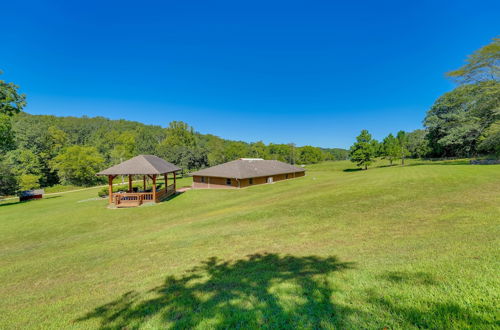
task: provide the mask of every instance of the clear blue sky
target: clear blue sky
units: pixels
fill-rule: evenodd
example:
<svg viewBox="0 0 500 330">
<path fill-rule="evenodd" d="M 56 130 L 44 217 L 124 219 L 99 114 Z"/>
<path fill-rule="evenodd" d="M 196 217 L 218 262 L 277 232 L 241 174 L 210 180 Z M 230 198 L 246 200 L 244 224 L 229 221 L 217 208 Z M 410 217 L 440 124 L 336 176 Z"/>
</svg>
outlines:
<svg viewBox="0 0 500 330">
<path fill-rule="evenodd" d="M 5 1 L 1 5 L 2 39 L 0 46 L 0 69 L 4 71 L 2 79 L 16 82 L 28 97 L 27 113 L 38 114 L 103 116 L 115 119 L 121 118 L 165 126 L 172 120 L 186 121 L 201 133 L 211 133 L 229 139 L 335 147 L 348 147 L 360 130 L 366 127 L 378 140 L 390 132 L 420 128 L 425 112 L 439 95 L 454 88 L 443 73 L 461 66 L 467 54 L 488 43 L 500 32 L 500 1 L 269 1 L 119 1 Z"/>
</svg>

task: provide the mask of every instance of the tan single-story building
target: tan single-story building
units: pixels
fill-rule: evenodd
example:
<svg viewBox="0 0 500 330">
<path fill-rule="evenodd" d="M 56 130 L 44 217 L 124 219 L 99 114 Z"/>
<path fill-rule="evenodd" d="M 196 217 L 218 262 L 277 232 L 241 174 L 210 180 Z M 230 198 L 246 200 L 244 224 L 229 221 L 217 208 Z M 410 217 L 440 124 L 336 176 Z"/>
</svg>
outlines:
<svg viewBox="0 0 500 330">
<path fill-rule="evenodd" d="M 272 183 L 278 181 L 300 177 L 305 175 L 305 169 L 274 160 L 265 160 L 258 158 L 242 158 L 236 160 L 215 166 L 191 173 L 193 177 L 193 188 L 197 189 L 210 188 L 242 188 L 259 184 Z"/>
</svg>

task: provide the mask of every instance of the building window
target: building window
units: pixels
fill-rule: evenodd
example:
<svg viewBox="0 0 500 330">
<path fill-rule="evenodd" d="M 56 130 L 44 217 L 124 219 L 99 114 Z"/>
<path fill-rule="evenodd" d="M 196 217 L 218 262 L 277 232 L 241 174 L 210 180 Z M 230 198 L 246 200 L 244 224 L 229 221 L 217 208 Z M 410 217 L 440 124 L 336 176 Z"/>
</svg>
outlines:
<svg viewBox="0 0 500 330">
<path fill-rule="evenodd" d="M 250 178 L 249 181 L 249 185 L 253 185 L 253 178 Z"/>
<path fill-rule="evenodd" d="M 201 180 L 202 183 L 206 183 L 206 180 L 204 176 L 203 177 L 202 175 Z"/>
<path fill-rule="evenodd" d="M 226 185 L 227 185 L 231 186 L 232 184 L 232 180 L 229 178 L 227 178 L 226 181 Z"/>
</svg>

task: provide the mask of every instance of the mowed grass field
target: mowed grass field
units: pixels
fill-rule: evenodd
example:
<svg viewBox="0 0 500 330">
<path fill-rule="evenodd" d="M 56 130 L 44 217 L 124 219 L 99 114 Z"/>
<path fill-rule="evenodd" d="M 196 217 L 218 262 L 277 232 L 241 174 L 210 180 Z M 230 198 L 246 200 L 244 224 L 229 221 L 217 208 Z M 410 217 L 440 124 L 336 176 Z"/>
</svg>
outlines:
<svg viewBox="0 0 500 330">
<path fill-rule="evenodd" d="M 0 328 L 128 328 L 313 328 L 359 329 L 462 328 L 499 328 L 500 258 L 500 165 L 468 165 L 467 161 L 438 162 L 430 163 L 413 161 L 411 165 L 371 168 L 367 171 L 356 171 L 350 162 L 330 162 L 309 166 L 306 177 L 239 190 L 191 190 L 161 204 L 131 209 L 106 209 L 107 200 L 95 200 L 97 189 L 77 192 L 26 203 L 0 203 Z"/>
</svg>

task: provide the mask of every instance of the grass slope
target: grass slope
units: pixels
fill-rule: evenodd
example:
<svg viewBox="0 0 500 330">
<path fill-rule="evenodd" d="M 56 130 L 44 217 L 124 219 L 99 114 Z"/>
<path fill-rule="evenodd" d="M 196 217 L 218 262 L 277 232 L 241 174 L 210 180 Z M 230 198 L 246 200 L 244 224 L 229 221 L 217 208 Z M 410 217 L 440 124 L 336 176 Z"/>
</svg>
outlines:
<svg viewBox="0 0 500 330">
<path fill-rule="evenodd" d="M 184 328 L 188 327 L 209 328 L 257 327 L 286 328 L 293 326 L 305 328 L 493 328 L 499 326 L 499 309 L 500 165 L 476 166 L 457 161 L 442 163 L 416 163 L 406 166 L 372 168 L 367 171 L 353 171 L 349 162 L 332 162 L 308 166 L 307 177 L 239 190 L 192 190 L 158 205 L 129 209 L 109 210 L 104 200 L 94 200 L 97 189 L 72 193 L 33 202 L 0 204 L 0 328 Z"/>
</svg>

